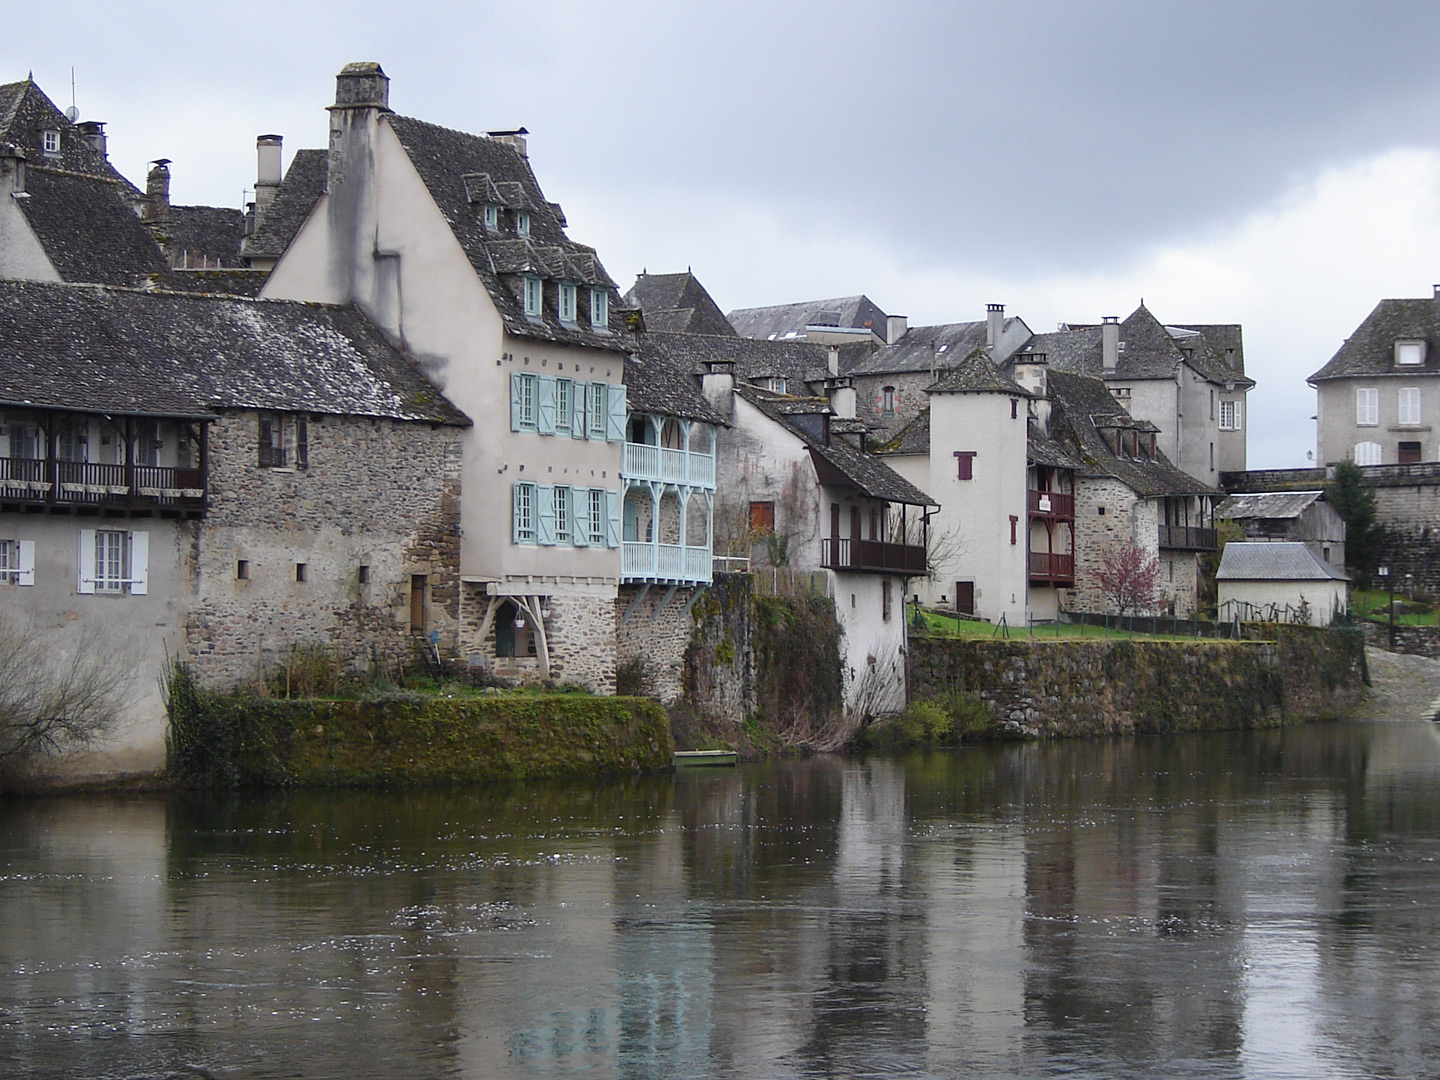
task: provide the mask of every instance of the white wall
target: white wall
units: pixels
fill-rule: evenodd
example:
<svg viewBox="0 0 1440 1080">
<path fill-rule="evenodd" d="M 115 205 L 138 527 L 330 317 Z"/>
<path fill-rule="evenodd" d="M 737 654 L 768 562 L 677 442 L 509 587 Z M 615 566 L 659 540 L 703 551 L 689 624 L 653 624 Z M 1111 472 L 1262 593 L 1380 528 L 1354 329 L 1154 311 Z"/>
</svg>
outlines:
<svg viewBox="0 0 1440 1080">
<path fill-rule="evenodd" d="M 1348 611 L 1348 590 L 1345 582 L 1327 579 L 1302 581 L 1259 581 L 1221 580 L 1217 582 L 1217 588 L 1220 618 L 1227 618 L 1226 603 L 1232 601 L 1249 604 L 1259 609 L 1273 604 L 1282 607 L 1298 608 L 1303 600 L 1309 607 L 1311 625 L 1322 626 L 1330 624 L 1334 611 Z"/>
</svg>

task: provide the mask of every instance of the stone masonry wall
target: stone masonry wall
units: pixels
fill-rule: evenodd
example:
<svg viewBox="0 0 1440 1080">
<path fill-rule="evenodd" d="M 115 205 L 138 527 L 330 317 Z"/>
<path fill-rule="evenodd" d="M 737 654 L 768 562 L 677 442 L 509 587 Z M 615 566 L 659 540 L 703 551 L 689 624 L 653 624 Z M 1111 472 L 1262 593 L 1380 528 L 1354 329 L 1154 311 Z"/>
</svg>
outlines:
<svg viewBox="0 0 1440 1080">
<path fill-rule="evenodd" d="M 308 468 L 263 468 L 258 465 L 258 416 L 249 411 L 228 414 L 212 424 L 209 439 L 210 511 L 196 529 L 191 564 L 195 600 L 186 619 L 186 656 L 203 682 L 230 686 L 272 671 L 294 646 L 327 646 L 351 669 L 403 663 L 412 658 L 411 576 L 425 576 L 425 632 L 434 632 L 443 652 L 454 647 L 458 609 L 461 429 L 372 418 L 326 416 L 308 418 Z"/>
<path fill-rule="evenodd" d="M 1440 659 L 1440 627 L 1398 625 L 1394 627 L 1393 647 L 1391 641 L 1391 629 L 1388 623 L 1369 620 L 1363 620 L 1360 625 L 1367 644 L 1398 653 Z"/>
<path fill-rule="evenodd" d="M 1106 552 L 1116 545 L 1131 543 L 1134 533 L 1131 508 L 1138 502 L 1132 490 L 1118 480 L 1081 478 L 1076 483 L 1075 524 L 1076 580 L 1070 595 L 1070 609 L 1085 612 L 1105 612 L 1114 608 L 1099 588 L 1098 577 Z"/>
<path fill-rule="evenodd" d="M 644 589 L 642 585 L 625 585 L 620 587 L 616 603 L 617 664 L 622 668 L 631 665 L 639 665 L 641 692 L 670 705 L 684 696 L 684 672 L 686 651 L 692 639 L 695 624 L 692 611 L 685 608 L 693 589 L 678 589 L 662 610 L 668 587 L 652 587 L 631 611 L 631 605 Z"/>
<path fill-rule="evenodd" d="M 545 619 L 545 629 L 550 661 L 549 680 L 556 683 L 572 683 L 598 694 L 615 694 L 617 618 L 614 599 L 604 595 L 545 595 L 537 584 L 537 595 L 541 595 Z M 461 654 L 476 663 L 482 663 L 494 675 L 523 684 L 542 681 L 545 677 L 537 646 L 535 655 L 497 656 L 497 616 L 483 638 L 478 637 L 490 599 L 482 584 L 465 584 L 459 632 Z M 531 629 L 517 630 L 517 648 L 534 640 Z"/>
<path fill-rule="evenodd" d="M 750 574 L 717 573 L 711 586 L 692 609 L 694 627 L 692 641 L 686 652 L 684 674 L 687 696 L 697 709 L 705 715 L 738 723 L 757 710 L 757 694 L 755 660 L 751 638 L 752 591 L 754 579 Z"/>
</svg>

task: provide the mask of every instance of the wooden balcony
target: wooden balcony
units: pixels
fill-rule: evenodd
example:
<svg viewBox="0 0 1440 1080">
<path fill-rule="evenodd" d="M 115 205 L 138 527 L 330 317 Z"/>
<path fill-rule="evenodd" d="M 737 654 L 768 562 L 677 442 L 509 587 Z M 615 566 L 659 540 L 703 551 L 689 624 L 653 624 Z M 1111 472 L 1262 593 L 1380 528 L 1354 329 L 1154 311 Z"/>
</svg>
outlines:
<svg viewBox="0 0 1440 1080">
<path fill-rule="evenodd" d="M 1031 551 L 1029 555 L 1029 576 L 1031 583 L 1064 586 L 1074 586 L 1074 555 Z"/>
<path fill-rule="evenodd" d="M 1159 548 L 1167 550 L 1210 551 L 1218 550 L 1216 529 L 1161 524 L 1159 528 Z"/>
<path fill-rule="evenodd" d="M 1073 519 L 1075 515 L 1074 495 L 1069 493 L 1033 490 L 1028 491 L 1028 511 L 1033 515 L 1059 519 Z"/>
<path fill-rule="evenodd" d="M 824 538 L 822 542 L 822 565 L 827 569 L 842 571 L 922 575 L 927 572 L 926 549 L 923 545 L 914 545 L 846 538 Z"/>
<path fill-rule="evenodd" d="M 68 513 L 108 513 L 194 517 L 203 515 L 207 507 L 206 476 L 202 469 L 136 465 L 119 465 L 30 458 L 0 458 L 0 508 Z"/>
</svg>

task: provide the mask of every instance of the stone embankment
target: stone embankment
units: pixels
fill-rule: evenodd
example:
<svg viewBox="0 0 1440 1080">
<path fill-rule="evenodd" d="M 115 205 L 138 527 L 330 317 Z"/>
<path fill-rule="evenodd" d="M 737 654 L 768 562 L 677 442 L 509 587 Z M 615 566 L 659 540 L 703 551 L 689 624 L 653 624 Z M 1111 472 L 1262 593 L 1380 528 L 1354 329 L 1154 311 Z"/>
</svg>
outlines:
<svg viewBox="0 0 1440 1080">
<path fill-rule="evenodd" d="M 912 701 L 957 689 L 972 692 L 991 703 L 1003 731 L 1023 738 L 1207 730 L 1276 726 L 1288 721 L 1342 717 L 1365 698 L 1365 658 L 1362 640 L 1355 632 L 1296 627 L 1264 627 L 1267 639 L 1234 642 L 1127 640 L 994 641 L 919 637 L 911 641 L 909 674 Z"/>
<path fill-rule="evenodd" d="M 1354 718 L 1376 720 L 1435 720 L 1440 713 L 1440 660 L 1368 647 L 1366 653 L 1372 686 L 1364 699 L 1351 714 Z"/>
</svg>

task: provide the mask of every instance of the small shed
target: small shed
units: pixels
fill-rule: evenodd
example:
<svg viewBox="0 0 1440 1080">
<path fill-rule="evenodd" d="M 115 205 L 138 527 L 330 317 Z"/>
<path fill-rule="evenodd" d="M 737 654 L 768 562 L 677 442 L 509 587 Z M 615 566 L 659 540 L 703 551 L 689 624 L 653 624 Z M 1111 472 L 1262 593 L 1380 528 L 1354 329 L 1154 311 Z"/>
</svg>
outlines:
<svg viewBox="0 0 1440 1080">
<path fill-rule="evenodd" d="M 1218 611 L 1221 620 L 1299 622 L 1323 627 L 1348 610 L 1348 575 L 1318 557 L 1306 543 L 1298 541 L 1247 542 L 1233 541 L 1226 543 L 1217 573 Z"/>
<path fill-rule="evenodd" d="M 1214 508 L 1214 518 L 1232 520 L 1243 529 L 1247 539 L 1277 541 L 1296 540 L 1305 542 L 1315 554 L 1334 567 L 1343 568 L 1345 564 L 1345 523 L 1338 512 L 1325 498 L 1322 490 L 1242 493 L 1231 495 Z"/>
</svg>

